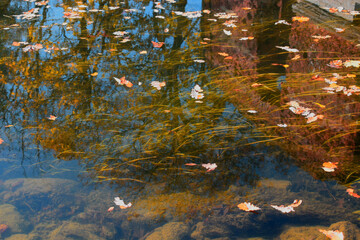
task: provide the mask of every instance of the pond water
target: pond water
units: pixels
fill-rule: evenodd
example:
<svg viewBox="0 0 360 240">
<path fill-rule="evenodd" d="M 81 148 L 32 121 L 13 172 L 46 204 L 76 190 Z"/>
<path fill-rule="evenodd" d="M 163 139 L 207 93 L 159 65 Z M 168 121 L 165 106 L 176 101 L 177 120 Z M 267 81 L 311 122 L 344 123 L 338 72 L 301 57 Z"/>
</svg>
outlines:
<svg viewBox="0 0 360 240">
<path fill-rule="evenodd" d="M 149 1 L 87 0 L 12 0 L 0 6 L 0 92 L 0 129 L 0 239 L 14 240 L 65 239 L 289 239 L 343 239 L 360 239 L 359 221 L 360 199 L 359 130 L 360 92 L 358 11 L 340 6 L 320 7 L 312 3 L 292 1 L 267 1 L 169 0 L 158 2 Z"/>
</svg>

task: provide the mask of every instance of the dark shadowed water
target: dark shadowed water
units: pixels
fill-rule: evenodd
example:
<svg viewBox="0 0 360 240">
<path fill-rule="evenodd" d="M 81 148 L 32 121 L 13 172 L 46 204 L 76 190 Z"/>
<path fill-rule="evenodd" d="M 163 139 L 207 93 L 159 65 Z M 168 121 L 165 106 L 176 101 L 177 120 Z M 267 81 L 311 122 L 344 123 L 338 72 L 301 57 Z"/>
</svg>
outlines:
<svg viewBox="0 0 360 240">
<path fill-rule="evenodd" d="M 359 128 L 360 95 L 359 13 L 352 1 L 343 6 L 332 6 L 330 2 L 253 1 L 185 0 L 167 1 L 71 0 L 13 0 L 0 4 L 0 148 L 0 239 L 14 240 L 19 239 L 30 240 L 153 239 L 330 239 L 330 234 L 344 235 L 345 239 L 360 239 L 359 220 L 360 201 Z"/>
</svg>

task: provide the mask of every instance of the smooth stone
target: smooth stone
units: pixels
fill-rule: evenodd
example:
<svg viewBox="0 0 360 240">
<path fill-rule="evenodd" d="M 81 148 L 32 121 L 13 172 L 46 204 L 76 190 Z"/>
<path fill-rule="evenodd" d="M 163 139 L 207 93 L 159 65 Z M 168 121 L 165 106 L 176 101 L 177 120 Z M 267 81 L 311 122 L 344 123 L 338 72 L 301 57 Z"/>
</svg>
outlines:
<svg viewBox="0 0 360 240">
<path fill-rule="evenodd" d="M 27 234 L 14 234 L 7 238 L 4 239 L 6 240 L 30 240 L 30 239 Z"/>
<path fill-rule="evenodd" d="M 27 225 L 22 215 L 17 211 L 16 207 L 10 204 L 2 204 L 4 205 L 0 205 L 0 224 L 4 224 L 8 225 L 11 233 L 21 233 L 25 231 Z"/>
<path fill-rule="evenodd" d="M 182 222 L 170 222 L 168 223 L 155 229 L 150 235 L 146 237 L 146 240 L 180 240 L 182 239 L 189 234 L 189 226 L 186 224 Z"/>
<path fill-rule="evenodd" d="M 103 226 L 98 226 L 94 224 L 79 224 L 81 223 L 67 221 L 53 231 L 49 234 L 49 240 L 62 240 L 67 239 L 88 240 L 105 240 L 105 238 L 101 237 L 100 236 L 101 232 L 105 230 Z M 108 230 L 106 230 L 107 235 L 111 240 L 114 236 L 110 234 Z"/>
</svg>

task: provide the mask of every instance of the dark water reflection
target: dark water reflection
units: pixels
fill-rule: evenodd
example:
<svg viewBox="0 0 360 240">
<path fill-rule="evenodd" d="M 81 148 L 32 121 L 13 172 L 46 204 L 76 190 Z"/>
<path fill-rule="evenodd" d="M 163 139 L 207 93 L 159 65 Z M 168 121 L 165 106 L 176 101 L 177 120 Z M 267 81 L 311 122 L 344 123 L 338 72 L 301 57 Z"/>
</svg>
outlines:
<svg viewBox="0 0 360 240">
<path fill-rule="evenodd" d="M 311 22 L 292 22 L 294 2 L 235 1 L 171 2 L 133 1 L 37 1 L 39 11 L 33 9 L 36 2 L 12 0 L 0 18 L 1 121 L 1 165 L 2 180 L 0 197 L 2 212 L 20 213 L 16 224 L 0 218 L 10 228 L 1 233 L 0 237 L 20 237 L 27 239 L 210 239 L 221 237 L 239 239 L 254 237 L 290 239 L 284 235 L 285 226 L 323 225 L 325 229 L 331 224 L 341 221 L 351 221 L 357 225 L 358 200 L 345 192 L 347 186 L 356 189 L 359 176 L 358 155 L 358 128 L 359 98 L 356 91 L 349 97 L 342 91 L 332 94 L 322 89 L 329 86 L 324 79 L 338 80 L 338 86 L 358 85 L 357 67 L 330 67 L 332 60 L 358 60 L 358 45 L 331 29 Z M 303 116 L 292 113 L 287 104 L 294 100 L 323 118 L 311 123 Z M 270 205 L 291 204 L 295 199 L 302 199 L 303 203 L 293 213 L 285 214 L 275 211 Z M 106 212 L 117 196 L 134 205 L 129 209 Z M 247 200 L 264 209 L 256 213 L 240 211 L 236 206 Z M 321 167 L 324 162 L 337 162 L 339 166 L 335 172 L 325 172 Z M 204 98 L 195 100 L 190 94 L 195 85 L 202 87 Z M 200 164 L 217 163 L 217 169 L 208 172 Z M 166 83 L 159 91 L 150 84 L 154 81 Z M 277 46 L 288 46 L 300 52 L 286 52 Z M 194 12 L 184 17 L 181 12 L 206 10 L 211 12 Z M 286 19 L 290 25 L 275 24 L 279 19 Z M 115 81 L 123 77 L 128 81 L 122 86 Z M 314 36 L 331 36 L 316 42 Z M 156 47 L 152 42 L 164 42 L 163 47 Z M 354 27 L 346 31 L 359 31 Z"/>
</svg>

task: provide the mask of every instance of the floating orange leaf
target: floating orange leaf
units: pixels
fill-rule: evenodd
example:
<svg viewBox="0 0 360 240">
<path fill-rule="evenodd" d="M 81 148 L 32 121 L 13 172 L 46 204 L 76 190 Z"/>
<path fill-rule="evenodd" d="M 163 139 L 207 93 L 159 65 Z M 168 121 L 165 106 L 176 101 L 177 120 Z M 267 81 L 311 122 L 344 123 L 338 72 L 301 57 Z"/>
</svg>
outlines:
<svg viewBox="0 0 360 240">
<path fill-rule="evenodd" d="M 1 145 L 4 141 L 4 140 L 0 138 L 0 143 Z"/>
<path fill-rule="evenodd" d="M 154 47 L 157 48 L 161 48 L 164 44 L 164 42 L 157 42 L 151 41 Z"/>
<path fill-rule="evenodd" d="M 127 86 L 127 87 L 131 88 L 133 85 L 131 82 L 125 79 L 125 76 L 123 76 L 123 77 L 119 79 L 119 78 L 114 77 L 114 78 L 118 84 Z"/>
<path fill-rule="evenodd" d="M 325 81 L 324 80 L 324 78 L 323 78 L 318 75 L 316 75 L 312 77 L 311 80 Z"/>
<path fill-rule="evenodd" d="M 332 163 L 334 162 L 324 162 L 323 165 L 323 167 L 332 168 L 337 168 L 337 166 L 338 162 Z"/>
<path fill-rule="evenodd" d="M 189 166 L 196 166 L 198 164 L 194 163 L 187 163 L 184 165 Z"/>
<path fill-rule="evenodd" d="M 227 53 L 223 52 L 218 52 L 218 54 L 225 57 L 229 56 Z"/>
<path fill-rule="evenodd" d="M 95 72 L 89 75 L 93 76 L 97 76 L 98 74 L 99 73 Z"/>
<path fill-rule="evenodd" d="M 355 197 L 356 198 L 360 198 L 360 195 L 359 195 L 353 191 L 355 190 L 350 188 L 345 191 L 351 196 Z"/>
<path fill-rule="evenodd" d="M 301 23 L 301 22 L 305 22 L 310 20 L 308 19 L 310 18 L 302 16 L 298 17 L 299 16 L 296 16 L 292 18 L 292 21 L 297 21 Z"/>
<path fill-rule="evenodd" d="M 337 167 L 338 162 L 332 163 L 334 162 L 324 162 L 323 165 L 323 167 L 322 167 L 324 171 L 329 172 L 334 172 Z"/>
<path fill-rule="evenodd" d="M 296 54 L 292 59 L 291 57 L 291 60 L 295 60 L 300 59 L 300 55 Z"/>
<path fill-rule="evenodd" d="M 11 44 L 14 46 L 20 46 L 21 45 L 20 42 L 15 42 L 15 41 Z"/>
<path fill-rule="evenodd" d="M 252 87 L 257 87 L 262 86 L 264 85 L 259 83 L 255 83 L 250 86 Z"/>
<path fill-rule="evenodd" d="M 262 208 L 257 207 L 254 205 L 248 202 L 243 202 L 245 203 L 241 203 L 237 205 L 238 208 L 245 211 L 249 211 L 248 212 L 260 210 Z"/>
<path fill-rule="evenodd" d="M 50 115 L 48 118 L 48 119 L 53 121 L 57 119 L 57 117 L 53 115 Z"/>
<path fill-rule="evenodd" d="M 327 65 L 334 68 L 338 68 L 342 67 L 343 63 L 342 60 L 336 60 L 332 61 Z"/>
</svg>

